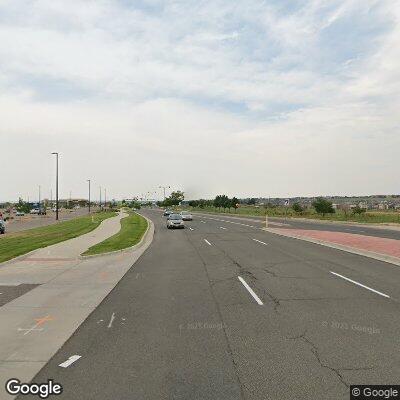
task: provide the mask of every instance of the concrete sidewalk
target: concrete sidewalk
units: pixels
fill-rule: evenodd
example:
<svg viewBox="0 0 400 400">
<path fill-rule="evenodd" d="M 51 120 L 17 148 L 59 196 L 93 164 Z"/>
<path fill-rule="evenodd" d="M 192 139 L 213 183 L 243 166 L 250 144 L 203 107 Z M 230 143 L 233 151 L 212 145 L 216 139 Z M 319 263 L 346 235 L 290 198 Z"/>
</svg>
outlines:
<svg viewBox="0 0 400 400">
<path fill-rule="evenodd" d="M 342 232 L 298 229 L 285 229 L 267 228 L 266 231 L 284 236 L 303 240 L 318 244 L 361 255 L 397 265 L 400 265 L 400 240 L 369 236 Z"/>
<path fill-rule="evenodd" d="M 0 285 L 39 284 L 36 288 L 0 307 L 0 399 L 13 398 L 5 393 L 4 385 L 7 380 L 13 377 L 28 383 L 74 332 L 78 327 L 100 303 L 116 285 L 123 276 L 151 243 L 154 229 L 152 224 L 140 245 L 124 252 L 91 259 L 79 259 L 80 254 L 92 246 L 117 233 L 120 228 L 120 220 L 127 214 L 122 214 L 106 220 L 95 230 L 82 236 L 36 251 L 21 259 L 0 264 Z"/>
</svg>

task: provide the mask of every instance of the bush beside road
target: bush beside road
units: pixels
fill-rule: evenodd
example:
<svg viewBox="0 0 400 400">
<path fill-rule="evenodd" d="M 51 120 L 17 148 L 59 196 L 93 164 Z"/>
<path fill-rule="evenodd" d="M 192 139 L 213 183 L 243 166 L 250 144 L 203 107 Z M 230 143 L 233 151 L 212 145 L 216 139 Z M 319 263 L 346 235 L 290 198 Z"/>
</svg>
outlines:
<svg viewBox="0 0 400 400">
<path fill-rule="evenodd" d="M 94 255 L 116 251 L 125 249 L 131 247 L 140 242 L 147 228 L 148 224 L 147 220 L 139 214 L 133 213 L 121 220 L 121 230 L 117 234 L 90 248 L 85 253 L 81 254 L 85 256 L 90 255 Z"/>
<path fill-rule="evenodd" d="M 115 216 L 116 212 L 107 211 L 81 217 L 51 225 L 19 232 L 11 233 L 6 236 L 0 238 L 0 263 L 11 259 L 37 249 L 41 248 L 80 236 L 93 230 L 98 227 L 103 220 Z"/>
</svg>

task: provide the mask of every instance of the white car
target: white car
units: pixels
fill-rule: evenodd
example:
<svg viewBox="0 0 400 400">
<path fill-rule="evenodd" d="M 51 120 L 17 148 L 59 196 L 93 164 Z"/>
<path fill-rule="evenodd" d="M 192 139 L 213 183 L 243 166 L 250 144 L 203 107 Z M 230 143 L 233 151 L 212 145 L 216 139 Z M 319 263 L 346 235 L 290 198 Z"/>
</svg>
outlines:
<svg viewBox="0 0 400 400">
<path fill-rule="evenodd" d="M 25 213 L 21 211 L 17 211 L 16 214 L 16 216 L 24 216 L 25 214 Z"/>
<path fill-rule="evenodd" d="M 193 218 L 192 214 L 191 214 L 186 211 L 183 211 L 179 214 L 182 216 L 182 220 L 185 221 L 192 221 L 193 219 Z"/>
<path fill-rule="evenodd" d="M 166 224 L 168 229 L 179 228 L 183 229 L 184 228 L 185 228 L 184 222 L 181 215 L 176 213 L 171 213 L 167 218 L 167 222 Z"/>
<path fill-rule="evenodd" d="M 32 209 L 30 212 L 30 214 L 35 215 L 39 214 L 39 209 Z"/>
</svg>

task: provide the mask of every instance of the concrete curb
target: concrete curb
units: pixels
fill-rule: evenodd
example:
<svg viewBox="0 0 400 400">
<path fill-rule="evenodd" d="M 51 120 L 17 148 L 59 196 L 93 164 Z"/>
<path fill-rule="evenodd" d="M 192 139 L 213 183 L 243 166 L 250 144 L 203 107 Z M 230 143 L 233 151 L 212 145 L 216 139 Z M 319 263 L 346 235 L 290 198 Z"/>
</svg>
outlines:
<svg viewBox="0 0 400 400">
<path fill-rule="evenodd" d="M 93 258 L 104 257 L 104 256 L 117 254 L 126 253 L 137 250 L 138 249 L 142 246 L 150 232 L 150 236 L 153 237 L 154 233 L 154 226 L 153 222 L 146 217 L 139 213 L 136 213 L 146 219 L 147 223 L 147 228 L 140 241 L 140 242 L 130 247 L 122 249 L 104 253 L 91 255 L 85 255 L 87 256 L 80 255 L 78 258 L 82 260 L 85 260 Z"/>
<path fill-rule="evenodd" d="M 267 228 L 262 228 L 264 231 L 281 236 L 301 240 L 331 248 L 370 258 L 372 258 L 383 262 L 390 263 L 395 265 L 400 266 L 400 259 L 396 257 L 391 256 L 373 252 L 371 251 L 358 249 L 353 247 L 347 246 L 326 241 L 307 237 L 299 235 L 278 232 L 273 229 Z"/>
</svg>

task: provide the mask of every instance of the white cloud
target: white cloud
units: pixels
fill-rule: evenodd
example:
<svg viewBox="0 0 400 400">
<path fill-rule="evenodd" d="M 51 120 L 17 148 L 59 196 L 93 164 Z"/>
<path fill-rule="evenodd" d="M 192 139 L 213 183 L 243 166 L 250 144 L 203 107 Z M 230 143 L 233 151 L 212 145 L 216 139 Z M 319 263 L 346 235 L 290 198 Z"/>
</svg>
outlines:
<svg viewBox="0 0 400 400">
<path fill-rule="evenodd" d="M 149 190 L 163 182 L 189 188 L 192 193 L 205 196 L 224 191 L 239 195 L 279 195 L 395 191 L 398 185 L 391 166 L 398 158 L 398 111 L 400 83 L 400 5 L 395 0 L 310 0 L 297 9 L 283 9 L 281 2 L 245 1 L 233 2 L 145 2 L 142 7 L 128 7 L 121 2 L 108 0 L 92 2 L 68 1 L 33 0 L 9 1 L 0 4 L 0 139 L 6 144 L 5 159 L 8 169 L 1 182 L 6 198 L 15 198 L 19 193 L 35 191 L 35 184 L 23 172 L 30 169 L 50 187 L 52 164 L 45 157 L 57 147 L 64 155 L 64 194 L 72 190 L 82 195 L 85 191 L 84 182 L 87 176 L 94 176 L 118 196 Z M 337 23 L 352 36 L 359 29 L 358 41 L 350 45 L 336 43 Z M 182 155 L 178 160 L 168 155 L 175 151 Z"/>
</svg>

